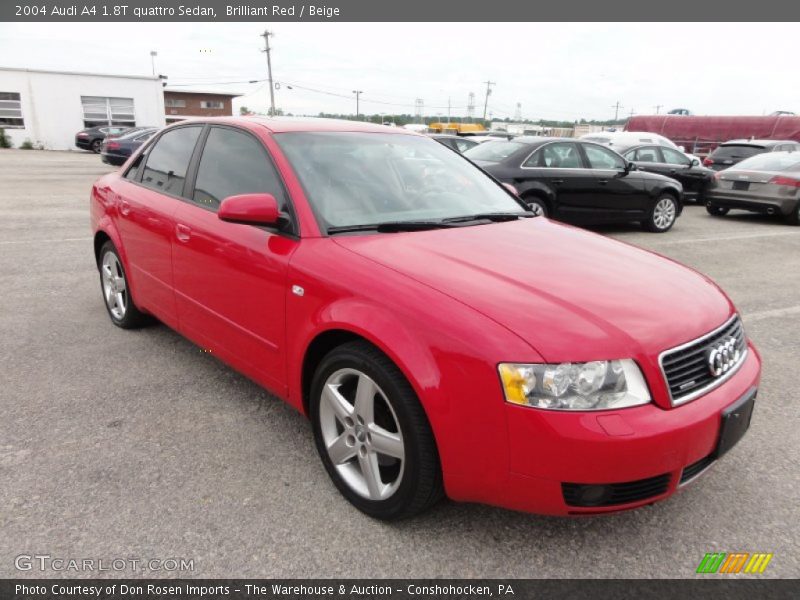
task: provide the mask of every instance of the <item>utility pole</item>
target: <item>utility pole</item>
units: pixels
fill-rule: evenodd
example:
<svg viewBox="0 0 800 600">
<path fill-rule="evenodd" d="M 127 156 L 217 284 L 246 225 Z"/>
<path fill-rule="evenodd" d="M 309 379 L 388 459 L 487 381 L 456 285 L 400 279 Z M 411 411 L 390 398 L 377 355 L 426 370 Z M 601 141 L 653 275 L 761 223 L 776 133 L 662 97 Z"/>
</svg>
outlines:
<svg viewBox="0 0 800 600">
<path fill-rule="evenodd" d="M 629 115 L 629 117 L 633 117 L 635 114 L 635 113 L 634 109 L 631 109 Z"/>
<path fill-rule="evenodd" d="M 353 92 L 356 96 L 356 120 L 360 119 L 359 118 L 359 101 L 360 95 L 364 92 L 361 90 L 353 90 Z"/>
<path fill-rule="evenodd" d="M 475 95 L 473 92 L 469 92 L 468 96 L 467 109 L 467 114 L 470 124 L 473 120 L 475 107 Z"/>
<path fill-rule="evenodd" d="M 659 104 L 654 107 L 656 111 L 656 114 L 659 114 L 660 108 L 664 106 Z"/>
<path fill-rule="evenodd" d="M 487 84 L 485 98 L 485 102 L 483 115 L 483 119 L 485 122 L 487 113 L 488 103 L 488 98 L 491 93 L 491 86 L 496 84 L 496 82 L 492 82 L 488 79 L 486 82 L 482 82 Z"/>
<path fill-rule="evenodd" d="M 276 112 L 274 94 L 274 88 L 271 65 L 271 48 L 269 42 L 269 38 L 275 34 L 267 30 L 265 30 L 263 34 L 261 34 L 265 41 L 265 48 L 261 51 L 266 53 L 268 72 L 268 77 L 270 96 L 270 105 L 269 116 L 275 116 Z"/>
<path fill-rule="evenodd" d="M 615 109 L 615 119 L 613 120 L 617 121 L 618 120 L 619 112 L 620 108 L 623 108 L 620 102 L 618 100 L 615 105 L 611 105 L 613 106 L 611 107 Z"/>
<path fill-rule="evenodd" d="M 150 53 L 151 60 L 152 74 L 154 78 L 156 74 L 155 65 L 155 58 L 157 55 L 157 51 L 151 50 Z"/>
</svg>

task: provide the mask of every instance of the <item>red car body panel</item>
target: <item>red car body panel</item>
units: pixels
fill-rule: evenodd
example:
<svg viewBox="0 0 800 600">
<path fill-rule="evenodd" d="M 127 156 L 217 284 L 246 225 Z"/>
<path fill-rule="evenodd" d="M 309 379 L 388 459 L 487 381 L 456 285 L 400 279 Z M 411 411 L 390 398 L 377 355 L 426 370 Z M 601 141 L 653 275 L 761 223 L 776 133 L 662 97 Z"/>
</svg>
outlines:
<svg viewBox="0 0 800 600">
<path fill-rule="evenodd" d="M 615 511 L 643 503 L 591 510 L 572 509 L 564 504 L 560 482 L 624 482 L 666 473 L 673 474 L 667 496 L 676 490 L 680 469 L 710 453 L 719 434 L 721 410 L 758 384 L 761 360 L 753 347 L 741 369 L 723 385 L 688 404 L 672 408 L 658 363 L 658 353 L 710 332 L 736 312 L 728 298 L 708 278 L 663 257 L 593 234 L 540 218 L 446 230 L 330 237 L 323 235 L 297 177 L 272 136 L 282 131 L 394 131 L 385 127 L 324 121 L 300 122 L 230 118 L 210 121 L 247 129 L 261 140 L 277 166 L 298 220 L 299 236 L 282 235 L 260 228 L 220 221 L 214 212 L 122 179 L 120 170 L 96 182 L 90 202 L 94 234 L 109 237 L 119 250 L 135 303 L 304 412 L 303 364 L 315 339 L 331 332 L 346 332 L 368 340 L 387 354 L 407 377 L 427 413 L 438 446 L 446 491 L 451 498 L 549 514 Z M 498 362 L 555 362 L 631 358 L 639 363 L 654 399 L 652 404 L 627 409 L 593 412 L 558 412 L 519 407 L 505 402 L 497 371 Z"/>
</svg>

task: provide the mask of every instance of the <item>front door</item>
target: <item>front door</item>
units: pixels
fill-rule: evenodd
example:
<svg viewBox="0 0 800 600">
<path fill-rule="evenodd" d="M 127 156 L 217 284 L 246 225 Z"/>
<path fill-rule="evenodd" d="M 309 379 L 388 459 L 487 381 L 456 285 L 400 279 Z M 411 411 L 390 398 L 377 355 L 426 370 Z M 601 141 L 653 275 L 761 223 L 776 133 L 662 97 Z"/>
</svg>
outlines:
<svg viewBox="0 0 800 600">
<path fill-rule="evenodd" d="M 588 143 L 581 144 L 584 151 L 589 169 L 592 173 L 593 189 L 593 197 L 602 218 L 613 221 L 638 220 L 643 216 L 647 208 L 648 202 L 642 181 L 635 175 L 635 171 L 629 171 L 626 167 L 626 161 L 617 153 L 601 145 Z"/>
<path fill-rule="evenodd" d="M 285 311 L 288 263 L 299 242 L 292 234 L 249 225 L 223 222 L 216 217 L 219 205 L 228 196 L 260 192 L 273 194 L 286 211 L 287 196 L 279 176 L 261 141 L 245 130 L 215 125 L 210 127 L 198 164 L 190 201 L 180 206 L 175 215 L 176 226 L 173 253 L 174 284 L 181 332 L 278 393 L 285 384 Z"/>
</svg>

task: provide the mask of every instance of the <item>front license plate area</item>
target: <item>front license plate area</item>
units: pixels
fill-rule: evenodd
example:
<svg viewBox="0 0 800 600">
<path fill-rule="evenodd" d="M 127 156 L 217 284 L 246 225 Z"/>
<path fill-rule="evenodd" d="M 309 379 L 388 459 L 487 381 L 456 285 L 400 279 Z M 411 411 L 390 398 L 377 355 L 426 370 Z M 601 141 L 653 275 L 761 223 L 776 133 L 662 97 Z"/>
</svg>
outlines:
<svg viewBox="0 0 800 600">
<path fill-rule="evenodd" d="M 750 424 L 755 401 L 757 393 L 754 389 L 723 411 L 721 417 L 721 425 L 720 436 L 715 456 L 720 457 L 726 453 L 740 441 L 748 429 Z"/>
</svg>

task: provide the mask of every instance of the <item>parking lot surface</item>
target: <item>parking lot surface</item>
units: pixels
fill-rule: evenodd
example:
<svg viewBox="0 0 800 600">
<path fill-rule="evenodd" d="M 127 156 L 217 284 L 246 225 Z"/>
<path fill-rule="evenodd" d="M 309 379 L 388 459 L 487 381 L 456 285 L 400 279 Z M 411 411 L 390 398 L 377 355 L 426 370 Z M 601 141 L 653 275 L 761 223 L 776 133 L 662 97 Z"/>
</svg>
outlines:
<svg viewBox="0 0 800 600">
<path fill-rule="evenodd" d="M 800 577 L 800 443 L 798 411 L 800 348 L 800 229 L 763 217 L 734 214 L 724 219 L 710 217 L 702 207 L 690 205 L 669 234 L 646 234 L 634 225 L 599 229 L 600 233 L 650 249 L 691 266 L 713 278 L 731 295 L 764 359 L 763 379 L 750 432 L 723 460 L 682 493 L 654 506 L 606 517 L 571 519 L 550 518 L 446 501 L 420 517 L 391 525 L 373 521 L 355 510 L 335 490 L 316 455 L 309 425 L 301 415 L 161 324 L 133 332 L 113 327 L 103 306 L 92 251 L 87 202 L 92 181 L 110 169 L 89 153 L 0 150 L 0 415 L 0 577 L 98 575 L 14 570 L 14 557 L 24 553 L 69 558 L 192 558 L 195 569 L 180 576 L 208 577 L 691 577 L 706 551 L 772 552 L 774 557 L 762 577 Z M 681 305 L 667 313 L 653 313 L 653 320 L 681 320 Z M 114 575 L 165 576 L 169 572 L 122 572 Z"/>
</svg>

